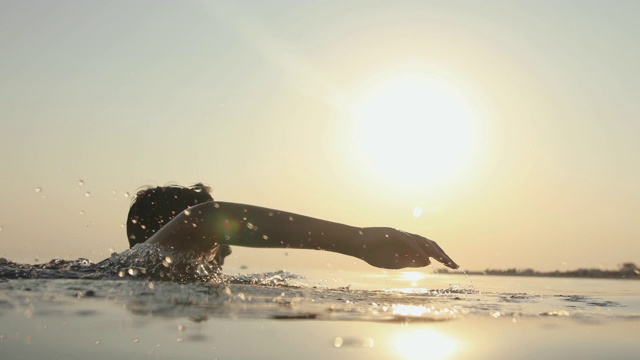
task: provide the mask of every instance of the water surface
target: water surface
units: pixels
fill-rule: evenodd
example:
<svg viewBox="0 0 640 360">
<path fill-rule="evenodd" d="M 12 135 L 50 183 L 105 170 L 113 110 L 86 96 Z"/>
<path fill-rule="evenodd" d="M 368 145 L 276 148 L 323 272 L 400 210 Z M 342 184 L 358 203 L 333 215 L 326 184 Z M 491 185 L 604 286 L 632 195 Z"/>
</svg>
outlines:
<svg viewBox="0 0 640 360">
<path fill-rule="evenodd" d="M 132 353 L 139 357 L 170 358 L 177 356 L 184 358 L 350 358 L 357 355 L 383 359 L 462 358 L 493 358 L 515 353 L 515 358 L 535 358 L 548 355 L 570 358 L 609 358 L 613 351 L 621 358 L 633 358 L 638 350 L 634 334 L 640 329 L 640 286 L 633 280 L 476 276 L 400 271 L 366 273 L 313 271 L 296 272 L 286 271 L 243 273 L 228 269 L 221 273 L 196 267 L 192 270 L 198 275 L 189 281 L 169 281 L 172 266 L 161 253 L 158 260 L 164 275 L 128 264 L 120 269 L 81 260 L 32 268 L 6 262 L 0 268 L 0 351 L 12 358 L 54 357 L 81 358 L 86 356 L 110 358 L 119 353 Z"/>
</svg>

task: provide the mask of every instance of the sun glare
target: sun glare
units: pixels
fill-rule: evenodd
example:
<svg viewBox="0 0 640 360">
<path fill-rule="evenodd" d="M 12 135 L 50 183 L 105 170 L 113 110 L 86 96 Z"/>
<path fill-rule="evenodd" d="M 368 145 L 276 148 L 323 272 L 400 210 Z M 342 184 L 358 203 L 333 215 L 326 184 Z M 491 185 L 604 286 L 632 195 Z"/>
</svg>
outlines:
<svg viewBox="0 0 640 360">
<path fill-rule="evenodd" d="M 379 82 L 364 92 L 357 100 L 352 108 L 354 126 L 353 141 L 361 161 L 372 174 L 395 185 L 428 185 L 445 181 L 462 172 L 471 155 L 474 136 L 471 106 L 467 104 L 461 93 L 444 79 L 416 73 L 392 77 Z"/>
<path fill-rule="evenodd" d="M 446 359 L 451 357 L 460 349 L 460 345 L 457 339 L 451 337 L 447 334 L 431 328 L 422 328 L 411 331 L 407 331 L 396 334 L 393 340 L 394 350 L 404 359 Z"/>
<path fill-rule="evenodd" d="M 423 273 L 419 272 L 404 272 L 403 271 L 402 276 L 403 279 L 411 282 L 411 286 L 417 286 L 417 282 L 425 278 L 426 277 Z"/>
</svg>

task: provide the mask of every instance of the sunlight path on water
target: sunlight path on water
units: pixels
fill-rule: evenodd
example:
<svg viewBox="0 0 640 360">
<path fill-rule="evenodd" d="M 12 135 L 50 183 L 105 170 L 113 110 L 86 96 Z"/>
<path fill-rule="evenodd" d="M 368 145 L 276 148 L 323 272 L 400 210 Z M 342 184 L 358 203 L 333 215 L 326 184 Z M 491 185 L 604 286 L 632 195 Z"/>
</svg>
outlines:
<svg viewBox="0 0 640 360">
<path fill-rule="evenodd" d="M 126 280 L 26 279 L 0 281 L 0 349 L 11 358 L 40 358 L 42 353 L 61 358 L 113 359 L 113 357 L 208 358 L 268 358 L 395 359 L 399 360 L 468 358 L 481 359 L 509 358 L 527 359 L 552 358 L 606 358 L 613 353 L 622 354 L 622 358 L 633 358 L 638 345 L 630 336 L 640 330 L 638 295 L 634 281 L 604 281 L 596 283 L 617 295 L 598 295 L 580 289 L 593 288 L 593 282 L 580 282 L 563 294 L 553 291 L 540 295 L 534 295 L 543 286 L 560 286 L 562 282 L 539 279 L 520 280 L 519 292 L 495 290 L 502 287 L 515 288 L 512 279 L 485 277 L 478 286 L 491 291 L 466 291 L 434 288 L 407 293 L 381 288 L 365 290 L 308 286 L 304 283 L 317 281 L 280 271 L 276 272 L 230 276 L 226 283 L 180 283 L 130 278 Z M 462 276 L 442 275 L 441 280 L 457 284 L 465 280 Z M 363 274 L 351 274 L 350 279 L 367 279 Z M 444 313 L 443 309 L 453 309 L 455 313 Z"/>
<path fill-rule="evenodd" d="M 460 345 L 458 340 L 439 329 L 433 328 L 420 328 L 418 329 L 405 329 L 394 334 L 392 338 L 393 349 L 404 359 L 410 360 L 431 359 L 447 359 L 456 353 L 459 349 Z"/>
</svg>

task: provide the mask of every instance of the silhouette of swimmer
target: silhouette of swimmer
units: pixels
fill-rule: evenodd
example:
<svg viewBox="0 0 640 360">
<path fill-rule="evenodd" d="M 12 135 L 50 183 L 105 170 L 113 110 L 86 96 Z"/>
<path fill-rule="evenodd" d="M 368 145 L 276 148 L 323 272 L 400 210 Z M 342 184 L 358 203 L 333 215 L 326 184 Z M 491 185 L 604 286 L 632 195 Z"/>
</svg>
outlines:
<svg viewBox="0 0 640 360">
<path fill-rule="evenodd" d="M 324 250 L 353 256 L 379 268 L 396 269 L 408 267 L 423 267 L 430 264 L 429 258 L 435 259 L 450 268 L 457 269 L 458 265 L 433 241 L 418 235 L 387 227 L 355 227 L 282 211 L 244 204 L 214 201 L 207 186 L 199 183 L 190 187 L 170 186 L 146 188 L 138 192 L 128 214 L 127 230 L 130 246 L 142 243 L 156 244 L 178 250 L 193 250 L 211 253 L 219 266 L 223 265 L 225 257 L 231 253 L 230 245 L 263 248 L 290 248 Z"/>
</svg>

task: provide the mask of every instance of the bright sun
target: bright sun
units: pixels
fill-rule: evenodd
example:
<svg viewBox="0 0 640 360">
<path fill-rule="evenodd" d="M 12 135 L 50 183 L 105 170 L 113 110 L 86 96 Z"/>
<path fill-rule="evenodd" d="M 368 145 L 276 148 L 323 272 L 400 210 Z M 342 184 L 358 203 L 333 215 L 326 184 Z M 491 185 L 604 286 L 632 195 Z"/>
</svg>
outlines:
<svg viewBox="0 0 640 360">
<path fill-rule="evenodd" d="M 408 74 L 387 79 L 376 84 L 358 98 L 353 107 L 354 135 L 354 145 L 362 163 L 376 176 L 394 185 L 425 186 L 446 181 L 462 173 L 470 159 L 474 141 L 473 121 L 471 107 L 465 100 L 461 93 L 443 79 L 419 74 Z"/>
</svg>

